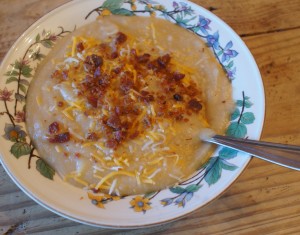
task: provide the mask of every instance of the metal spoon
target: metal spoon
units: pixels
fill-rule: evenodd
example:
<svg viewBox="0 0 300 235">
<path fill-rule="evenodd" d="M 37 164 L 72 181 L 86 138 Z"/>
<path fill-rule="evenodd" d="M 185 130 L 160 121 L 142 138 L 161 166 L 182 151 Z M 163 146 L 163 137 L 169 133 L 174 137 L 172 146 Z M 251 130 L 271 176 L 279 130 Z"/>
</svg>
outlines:
<svg viewBox="0 0 300 235">
<path fill-rule="evenodd" d="M 300 171 L 300 146 L 282 144 L 260 141 L 245 139 L 236 138 L 232 137 L 217 135 L 212 136 L 214 137 L 202 139 L 204 141 L 231 148 L 240 151 L 247 153 L 251 155 L 270 162 L 289 168 Z"/>
</svg>

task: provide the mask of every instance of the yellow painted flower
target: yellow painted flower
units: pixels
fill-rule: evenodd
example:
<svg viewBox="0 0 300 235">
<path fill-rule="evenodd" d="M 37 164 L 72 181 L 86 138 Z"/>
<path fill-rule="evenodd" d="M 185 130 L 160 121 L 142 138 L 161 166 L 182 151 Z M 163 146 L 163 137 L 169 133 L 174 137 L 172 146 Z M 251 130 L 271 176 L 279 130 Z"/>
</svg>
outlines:
<svg viewBox="0 0 300 235">
<path fill-rule="evenodd" d="M 132 3 L 131 8 L 134 12 L 137 8 L 138 7 L 134 4 L 133 5 Z"/>
<path fill-rule="evenodd" d="M 152 11 L 150 14 L 150 16 L 155 17 L 156 16 L 156 12 Z"/>
<path fill-rule="evenodd" d="M 111 14 L 110 10 L 106 9 L 103 10 L 101 15 L 105 16 L 110 15 L 111 15 Z"/>
<path fill-rule="evenodd" d="M 144 212 L 144 214 L 147 210 L 151 209 L 150 203 L 148 198 L 145 198 L 141 196 L 137 196 L 130 201 L 130 205 L 131 205 L 135 212 Z"/>
<path fill-rule="evenodd" d="M 106 199 L 103 194 L 93 194 L 95 193 L 88 192 L 88 196 L 90 200 L 91 199 L 92 204 L 93 204 L 98 207 L 101 208 L 105 209 L 103 208 L 105 208 L 103 202 Z"/>
</svg>

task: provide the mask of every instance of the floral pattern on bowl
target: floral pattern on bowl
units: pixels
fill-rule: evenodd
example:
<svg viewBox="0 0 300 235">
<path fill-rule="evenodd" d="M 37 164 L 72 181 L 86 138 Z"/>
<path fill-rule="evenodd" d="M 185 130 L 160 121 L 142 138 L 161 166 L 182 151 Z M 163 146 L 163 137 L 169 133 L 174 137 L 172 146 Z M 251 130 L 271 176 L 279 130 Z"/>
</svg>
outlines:
<svg viewBox="0 0 300 235">
<path fill-rule="evenodd" d="M 4 124 L 1 141 L 9 146 L 6 152 L 2 152 L 2 162 L 5 168 L 19 186 L 30 196 L 43 205 L 57 213 L 77 221 L 99 226 L 120 227 L 138 227 L 168 221 L 184 215 L 202 206 L 217 196 L 236 178 L 246 165 L 249 159 L 242 159 L 237 151 L 226 148 L 218 148 L 208 162 L 191 177 L 168 189 L 143 195 L 123 197 L 88 192 L 86 198 L 94 208 L 106 208 L 110 214 L 120 206 L 124 214 L 120 216 L 128 219 L 129 223 L 113 221 L 102 217 L 99 222 L 94 215 L 100 215 L 94 210 L 92 216 L 80 215 L 68 208 L 61 209 L 58 202 L 39 198 L 39 193 L 29 185 L 22 184 L 12 168 L 12 163 L 6 163 L 5 158 L 15 157 L 17 159 L 22 159 L 22 174 L 26 175 L 26 171 L 36 171 L 33 169 L 29 170 L 33 164 L 32 159 L 36 158 L 35 167 L 37 172 L 52 181 L 56 182 L 54 169 L 39 156 L 26 133 L 24 124 L 25 118 L 24 110 L 27 88 L 38 64 L 45 56 L 57 40 L 76 28 L 76 24 L 71 23 L 59 27 L 53 24 L 51 28 L 38 33 L 31 26 L 31 42 L 23 50 L 23 54 L 11 52 L 4 61 L 6 68 L 2 67 L 0 71 L 4 71 L 5 83 L 0 85 L 0 109 L 0 120 Z M 226 135 L 244 138 L 250 136 L 258 138 L 262 127 L 264 107 L 263 90 L 258 70 L 249 52 L 245 50 L 244 45 L 220 20 L 210 13 L 199 7 L 186 1 L 118 0 L 111 0 L 101 1 L 89 0 L 90 4 L 97 7 L 91 8 L 88 3 L 84 7 L 87 11 L 81 13 L 82 18 L 78 20 L 79 26 L 84 24 L 90 20 L 94 20 L 97 14 L 102 15 L 112 14 L 129 16 L 136 15 L 148 15 L 152 17 L 162 17 L 196 34 L 203 39 L 213 52 L 232 82 L 233 87 L 237 87 L 234 96 L 236 100 L 236 108 L 231 117 L 231 122 L 227 130 Z M 240 70 L 246 70 L 239 62 L 239 57 L 243 54 L 248 59 L 248 63 L 256 70 L 255 78 L 260 90 L 258 96 L 251 86 L 241 85 L 240 81 L 248 73 Z M 79 12 L 83 4 L 78 1 L 68 4 Z M 128 215 L 128 210 L 138 215 L 143 212 L 143 219 L 132 214 Z M 58 9 L 52 16 L 68 11 L 66 6 L 60 13 Z M 227 32 L 231 37 L 222 38 L 223 32 Z M 165 212 L 166 216 L 161 219 L 156 216 Z M 21 37 L 16 44 L 23 42 Z M 223 183 L 228 176 L 230 180 Z M 46 18 L 39 23 L 47 22 Z M 208 195 L 202 199 L 200 195 Z M 23 162 L 26 156 L 28 162 Z M 252 131 L 255 124 L 256 131 Z M 84 204 L 83 208 L 90 207 Z M 65 200 L 69 195 L 64 195 Z M 152 216 L 147 218 L 148 213 Z M 247 82 L 251 81 L 249 76 Z M 13 164 L 18 164 L 15 160 Z"/>
</svg>

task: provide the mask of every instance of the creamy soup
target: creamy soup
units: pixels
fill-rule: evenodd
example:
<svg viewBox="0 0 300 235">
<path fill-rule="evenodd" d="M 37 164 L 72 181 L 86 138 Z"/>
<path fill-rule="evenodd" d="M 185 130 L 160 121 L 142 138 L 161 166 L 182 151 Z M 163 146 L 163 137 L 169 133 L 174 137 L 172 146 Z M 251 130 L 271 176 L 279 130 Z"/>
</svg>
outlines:
<svg viewBox="0 0 300 235">
<path fill-rule="evenodd" d="M 203 129 L 208 128 L 219 134 L 223 133 L 229 121 L 229 114 L 233 107 L 231 86 L 225 73 L 209 49 L 201 39 L 192 33 L 162 19 L 141 17 L 106 16 L 77 30 L 59 41 L 39 67 L 29 89 L 26 104 L 26 121 L 28 131 L 40 156 L 52 166 L 63 179 L 77 186 L 114 195 L 127 195 L 150 192 L 171 186 L 189 176 L 203 164 L 212 153 L 211 146 L 200 141 L 199 135 Z"/>
</svg>

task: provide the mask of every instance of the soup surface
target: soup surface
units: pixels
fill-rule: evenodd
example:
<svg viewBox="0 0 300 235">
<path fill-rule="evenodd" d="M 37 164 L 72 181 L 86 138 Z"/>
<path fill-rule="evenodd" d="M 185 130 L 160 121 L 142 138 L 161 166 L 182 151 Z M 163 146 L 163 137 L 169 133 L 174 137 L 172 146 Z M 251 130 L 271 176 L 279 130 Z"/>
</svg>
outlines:
<svg viewBox="0 0 300 235">
<path fill-rule="evenodd" d="M 203 129 L 208 128 L 219 134 L 223 133 L 229 121 L 229 114 L 233 107 L 231 86 L 226 75 L 210 50 L 199 37 L 165 20 L 149 17 L 138 17 L 106 16 L 77 30 L 59 41 L 47 57 L 38 68 L 34 79 L 31 83 L 27 97 L 26 116 L 27 129 L 39 153 L 59 174 L 65 180 L 77 186 L 115 195 L 126 195 L 151 192 L 170 186 L 190 175 L 209 157 L 212 151 L 211 146 L 200 141 L 199 135 Z"/>
</svg>

